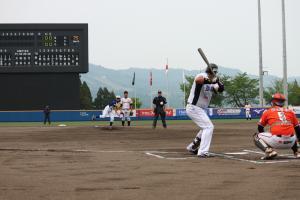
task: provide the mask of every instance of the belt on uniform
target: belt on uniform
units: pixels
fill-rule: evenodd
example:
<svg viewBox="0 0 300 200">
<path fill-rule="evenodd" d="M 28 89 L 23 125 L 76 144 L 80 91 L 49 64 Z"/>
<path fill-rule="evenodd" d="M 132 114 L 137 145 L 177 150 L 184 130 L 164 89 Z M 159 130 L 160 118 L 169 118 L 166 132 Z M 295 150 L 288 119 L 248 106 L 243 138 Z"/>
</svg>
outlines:
<svg viewBox="0 0 300 200">
<path fill-rule="evenodd" d="M 278 137 L 286 136 L 293 137 L 295 135 L 293 134 L 289 135 L 275 135 Z"/>
</svg>

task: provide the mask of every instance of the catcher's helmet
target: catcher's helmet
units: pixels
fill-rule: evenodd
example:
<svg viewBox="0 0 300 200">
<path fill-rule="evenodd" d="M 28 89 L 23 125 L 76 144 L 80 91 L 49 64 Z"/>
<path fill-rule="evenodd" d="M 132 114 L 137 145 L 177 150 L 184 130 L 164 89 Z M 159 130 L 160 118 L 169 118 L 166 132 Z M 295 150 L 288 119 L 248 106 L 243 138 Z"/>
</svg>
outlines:
<svg viewBox="0 0 300 200">
<path fill-rule="evenodd" d="M 276 93 L 272 95 L 271 103 L 272 105 L 276 105 L 282 107 L 283 107 L 284 103 L 286 99 L 284 95 L 280 93 Z"/>
<path fill-rule="evenodd" d="M 210 63 L 209 66 L 210 67 L 207 67 L 205 72 L 208 73 L 212 73 L 211 70 L 215 73 L 213 74 L 217 74 L 218 72 L 218 66 L 215 64 L 214 63 Z"/>
</svg>

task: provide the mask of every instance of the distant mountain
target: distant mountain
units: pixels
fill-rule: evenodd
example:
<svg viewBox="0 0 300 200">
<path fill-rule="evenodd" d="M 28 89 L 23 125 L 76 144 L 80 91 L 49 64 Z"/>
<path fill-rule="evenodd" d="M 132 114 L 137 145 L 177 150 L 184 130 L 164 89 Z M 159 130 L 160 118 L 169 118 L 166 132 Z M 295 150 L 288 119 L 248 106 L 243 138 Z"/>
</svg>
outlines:
<svg viewBox="0 0 300 200">
<path fill-rule="evenodd" d="M 142 68 L 132 68 L 120 70 L 109 69 L 99 65 L 89 64 L 89 73 L 85 74 L 81 74 L 81 80 L 86 81 L 90 88 L 94 99 L 96 95 L 99 87 L 106 87 L 110 90 L 113 90 L 117 96 L 117 94 L 122 95 L 124 90 L 129 90 L 129 96 L 134 97 L 134 92 L 136 88 L 136 96 L 141 99 L 144 108 L 149 107 L 151 99 L 157 94 L 158 89 L 162 90 L 163 94 L 167 99 L 170 106 L 172 107 L 179 108 L 183 107 L 183 92 L 179 89 L 179 84 L 182 83 L 183 77 L 183 69 L 177 69 L 171 68 L 168 72 L 168 85 L 166 75 L 164 70 L 152 69 L 153 83 L 151 93 L 150 92 L 150 79 L 149 77 L 150 69 Z M 228 68 L 224 67 L 219 68 L 220 73 L 231 76 L 233 76 L 239 73 L 244 73 L 237 69 Z M 272 82 L 279 77 L 267 75 L 269 76 L 264 76 L 264 86 L 266 87 L 271 86 Z M 201 71 L 198 70 L 185 70 L 185 75 L 195 75 Z M 132 86 L 133 72 L 136 72 L 135 86 Z M 291 77 L 287 80 L 292 81 L 296 79 L 300 82 L 300 77 Z M 252 75 L 248 75 L 252 78 L 258 78 L 258 76 Z"/>
</svg>

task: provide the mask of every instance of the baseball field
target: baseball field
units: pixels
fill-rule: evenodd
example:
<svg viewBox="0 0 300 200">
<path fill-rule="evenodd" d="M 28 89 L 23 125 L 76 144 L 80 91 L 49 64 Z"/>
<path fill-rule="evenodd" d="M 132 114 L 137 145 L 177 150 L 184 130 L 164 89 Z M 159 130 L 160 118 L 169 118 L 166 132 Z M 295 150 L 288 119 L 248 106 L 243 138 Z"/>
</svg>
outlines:
<svg viewBox="0 0 300 200">
<path fill-rule="evenodd" d="M 68 122 L 65 127 L 58 127 L 58 123 L 48 126 L 43 126 L 39 123 L 0 123 L 0 200 L 18 199 L 23 200 L 67 200 L 71 199 L 90 200 L 138 200 L 145 199 L 168 200 L 225 199 L 273 199 L 300 199 L 300 160 L 294 159 L 291 155 L 291 151 L 279 151 L 280 155 L 276 159 L 269 161 L 260 160 L 261 152 L 253 145 L 252 136 L 256 129 L 256 120 L 249 121 L 243 120 L 214 120 L 215 128 L 212 142 L 211 151 L 215 156 L 211 158 L 200 159 L 186 152 L 185 147 L 194 137 L 198 128 L 190 121 L 168 121 L 169 125 L 167 129 L 162 129 L 161 124 L 153 131 L 150 121 L 133 122 L 133 127 L 121 127 L 120 122 L 116 122 L 113 130 L 108 130 L 103 122 Z"/>
</svg>

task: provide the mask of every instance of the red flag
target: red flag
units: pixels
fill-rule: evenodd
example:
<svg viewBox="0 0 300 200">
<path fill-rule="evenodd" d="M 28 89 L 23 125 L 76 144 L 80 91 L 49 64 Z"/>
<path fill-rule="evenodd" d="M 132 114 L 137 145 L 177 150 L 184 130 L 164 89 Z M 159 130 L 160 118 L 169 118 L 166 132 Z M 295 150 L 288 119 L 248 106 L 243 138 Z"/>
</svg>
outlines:
<svg viewBox="0 0 300 200">
<path fill-rule="evenodd" d="M 150 71 L 150 86 L 152 86 L 152 71 Z"/>
</svg>

